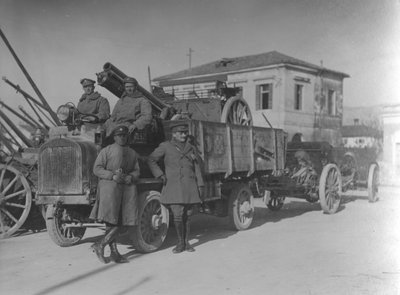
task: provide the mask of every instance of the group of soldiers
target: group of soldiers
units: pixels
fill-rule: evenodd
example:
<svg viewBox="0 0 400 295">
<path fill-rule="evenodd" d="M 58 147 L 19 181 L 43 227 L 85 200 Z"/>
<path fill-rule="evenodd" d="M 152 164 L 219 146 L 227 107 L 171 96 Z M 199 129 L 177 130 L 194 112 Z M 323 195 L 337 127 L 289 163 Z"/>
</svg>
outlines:
<svg viewBox="0 0 400 295">
<path fill-rule="evenodd" d="M 134 78 L 126 77 L 124 81 L 124 92 L 116 104 L 111 114 L 108 100 L 95 91 L 95 81 L 85 78 L 80 81 L 85 92 L 80 99 L 77 108 L 80 113 L 86 115 L 93 115 L 97 117 L 97 123 L 103 124 L 106 131 L 106 136 L 113 139 L 113 143 L 107 146 L 100 151 L 94 164 L 93 172 L 99 179 L 96 202 L 89 218 L 107 224 L 104 236 L 90 247 L 102 263 L 109 262 L 104 256 L 105 246 L 110 245 L 110 260 L 119 263 L 124 263 L 129 261 L 118 252 L 116 241 L 119 233 L 123 231 L 128 227 L 138 225 L 138 204 L 136 183 L 140 175 L 138 160 L 139 156 L 128 144 L 128 136 L 137 130 L 141 130 L 152 122 L 152 110 L 150 102 L 137 90 L 138 83 Z M 189 244 L 190 228 L 190 218 L 194 204 L 200 203 L 204 189 L 204 184 L 199 165 L 199 158 L 195 148 L 188 140 L 188 124 L 184 121 L 176 121 L 171 126 L 172 139 L 162 143 L 148 156 L 147 163 L 154 177 L 161 179 L 163 183 L 163 188 L 161 194 L 161 203 L 168 207 L 172 213 L 178 241 L 172 252 L 179 253 L 185 251 L 192 252 L 196 250 Z"/>
</svg>

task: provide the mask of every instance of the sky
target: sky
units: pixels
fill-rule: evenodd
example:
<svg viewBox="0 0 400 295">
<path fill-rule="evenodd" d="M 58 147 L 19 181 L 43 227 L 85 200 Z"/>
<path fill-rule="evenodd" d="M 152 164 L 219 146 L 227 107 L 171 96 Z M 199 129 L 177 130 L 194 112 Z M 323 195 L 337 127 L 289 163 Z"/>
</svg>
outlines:
<svg viewBox="0 0 400 295">
<path fill-rule="evenodd" d="M 344 105 L 353 107 L 395 104 L 400 104 L 400 0 L 216 0 L 64 0 L 0 0 L 0 27 L 23 64 L 50 105 L 55 109 L 60 105 L 67 102 L 77 103 L 83 92 L 79 80 L 84 77 L 95 79 L 95 73 L 101 72 L 103 64 L 110 61 L 128 75 L 135 77 L 143 87 L 149 89 L 149 74 L 153 78 L 189 68 L 189 47 L 193 50 L 191 64 L 196 66 L 223 58 L 263 53 L 275 50 L 284 54 L 318 65 L 322 62 L 324 67 L 349 74 L 344 83 Z M 0 77 L 5 76 L 36 98 L 35 93 L 2 40 L 0 40 Z M 1 80 L 0 85 L 0 100 L 13 107 L 21 104 L 26 109 L 23 97 Z M 118 99 L 104 88 L 97 86 L 96 90 L 109 99 L 112 107 Z"/>
</svg>

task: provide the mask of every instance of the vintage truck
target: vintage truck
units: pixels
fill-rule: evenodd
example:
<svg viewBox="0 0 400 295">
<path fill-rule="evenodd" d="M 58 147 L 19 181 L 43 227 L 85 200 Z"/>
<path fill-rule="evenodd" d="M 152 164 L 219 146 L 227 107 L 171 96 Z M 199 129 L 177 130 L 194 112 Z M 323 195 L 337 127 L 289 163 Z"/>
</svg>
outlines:
<svg viewBox="0 0 400 295">
<path fill-rule="evenodd" d="M 254 214 L 253 191 L 258 180 L 284 168 L 286 138 L 284 130 L 251 126 L 243 98 L 240 92 L 223 103 L 224 107 L 229 106 L 232 116 L 226 116 L 217 120 L 207 121 L 188 118 L 190 140 L 197 147 L 202 160 L 202 167 L 205 180 L 205 199 L 211 214 L 229 217 L 230 224 L 237 230 L 245 230 L 251 226 Z M 80 115 L 71 103 L 58 108 L 57 114 L 60 121 L 65 122 L 64 126 L 53 127 L 50 131 L 50 139 L 40 147 L 38 159 L 38 187 L 34 202 L 46 207 L 46 226 L 51 239 L 60 246 L 69 246 L 78 243 L 83 236 L 87 227 L 99 225 L 88 219 L 92 207 L 96 198 L 97 180 L 92 171 L 94 162 L 99 151 L 106 143 L 96 128 L 85 129 L 85 124 L 93 121 L 95 117 Z M 169 212 L 160 202 L 160 195 L 162 184 L 159 179 L 154 179 L 146 165 L 146 157 L 164 140 L 170 137 L 169 124 L 174 121 L 165 116 L 164 109 L 166 105 L 139 86 L 139 90 L 149 99 L 153 107 L 154 118 L 151 126 L 135 133 L 131 139 L 131 145 L 141 156 L 140 166 L 141 177 L 137 184 L 139 195 L 139 223 L 130 233 L 131 242 L 138 251 L 151 252 L 160 248 L 166 236 L 169 224 Z M 99 84 L 105 85 L 117 95 L 125 75 L 113 66 L 111 74 L 108 65 L 105 72 L 99 75 Z M 226 122 L 226 118 L 240 119 L 243 125 Z M 203 105 L 215 106 L 215 102 Z"/>
</svg>

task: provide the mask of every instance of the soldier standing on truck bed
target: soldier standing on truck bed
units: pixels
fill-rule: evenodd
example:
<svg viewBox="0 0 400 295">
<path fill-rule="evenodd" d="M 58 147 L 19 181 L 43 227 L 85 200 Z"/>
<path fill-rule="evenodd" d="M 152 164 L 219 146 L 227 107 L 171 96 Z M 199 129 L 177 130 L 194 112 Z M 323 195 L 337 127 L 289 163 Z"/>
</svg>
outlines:
<svg viewBox="0 0 400 295">
<path fill-rule="evenodd" d="M 112 130 L 118 125 L 126 125 L 129 129 L 129 133 L 133 133 L 137 129 L 143 129 L 151 123 L 152 119 L 152 108 L 150 103 L 137 89 L 138 82 L 135 78 L 127 77 L 123 80 L 125 90 L 121 97 L 116 104 L 109 120 L 108 119 L 105 125 L 106 129 L 106 136 L 110 135 Z"/>
<path fill-rule="evenodd" d="M 99 179 L 97 200 L 89 218 L 106 223 L 106 231 L 104 237 L 99 241 L 92 245 L 92 249 L 102 263 L 107 263 L 104 257 L 104 249 L 106 245 L 110 245 L 111 253 L 110 258 L 117 263 L 123 263 L 129 261 L 118 252 L 116 240 L 121 228 L 125 226 L 133 226 L 137 224 L 138 209 L 137 202 L 137 189 L 135 184 L 138 179 L 140 174 L 138 160 L 138 154 L 127 145 L 128 127 L 124 126 L 119 126 L 112 133 L 115 142 L 101 150 L 94 164 L 93 171 Z"/>
<path fill-rule="evenodd" d="M 204 189 L 204 184 L 200 169 L 199 161 L 199 157 L 194 146 L 187 141 L 188 137 L 188 127 L 187 122 L 177 121 L 171 126 L 172 140 L 161 143 L 148 158 L 148 165 L 154 176 L 163 180 L 164 186 L 161 193 L 161 203 L 169 207 L 173 214 L 175 228 L 177 233 L 178 241 L 177 245 L 173 249 L 173 253 L 180 253 L 185 250 L 191 252 L 195 251 L 189 242 L 190 228 L 190 219 L 193 205 L 201 202 L 202 193 Z M 165 166 L 165 174 L 161 169 L 157 162 L 162 159 Z"/>
<path fill-rule="evenodd" d="M 82 114 L 87 115 L 95 115 L 98 119 L 98 121 L 92 123 L 104 123 L 110 116 L 110 106 L 108 100 L 100 95 L 98 92 L 94 92 L 95 86 L 94 87 L 95 81 L 87 78 L 79 80 L 82 86 L 84 91 L 84 93 L 79 100 L 77 107 L 78 111 Z"/>
</svg>

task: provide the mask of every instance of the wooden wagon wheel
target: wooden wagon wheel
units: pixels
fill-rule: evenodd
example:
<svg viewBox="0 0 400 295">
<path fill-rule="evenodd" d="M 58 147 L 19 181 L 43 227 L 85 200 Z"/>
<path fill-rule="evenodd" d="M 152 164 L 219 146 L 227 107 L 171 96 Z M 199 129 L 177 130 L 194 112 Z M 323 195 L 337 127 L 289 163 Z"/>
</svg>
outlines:
<svg viewBox="0 0 400 295">
<path fill-rule="evenodd" d="M 368 198 L 370 202 L 374 202 L 378 201 L 379 197 L 378 196 L 379 176 L 379 169 L 378 164 L 374 163 L 372 164 L 371 164 L 369 168 L 368 179 Z"/>
<path fill-rule="evenodd" d="M 339 207 L 341 199 L 342 187 L 341 175 L 338 167 L 334 164 L 327 164 L 323 169 L 320 177 L 319 188 L 319 197 L 322 209 L 323 209 L 324 213 L 332 214 L 336 212 Z"/>
<path fill-rule="evenodd" d="M 143 200 L 143 204 L 139 206 L 138 225 L 135 229 L 132 238 L 133 245 L 139 252 L 146 253 L 154 252 L 160 248 L 166 237 L 169 224 L 169 212 L 167 208 L 160 203 L 160 193 L 157 191 L 145 191 L 139 196 L 139 200 Z"/>
<path fill-rule="evenodd" d="M 254 200 L 252 192 L 247 184 L 237 184 L 232 190 L 230 194 L 229 201 L 229 210 L 228 214 L 231 227 L 237 230 L 243 230 L 248 229 L 251 225 L 253 220 L 254 214 Z"/>
<path fill-rule="evenodd" d="M 23 174 L 12 166 L 0 164 L 0 238 L 5 238 L 10 236 L 18 230 L 23 225 L 29 214 L 31 208 L 32 198 L 32 194 L 30 186 L 27 180 Z"/>
<path fill-rule="evenodd" d="M 271 211 L 279 211 L 283 206 L 285 199 L 285 197 L 283 196 L 278 196 L 273 193 L 270 200 L 268 201 L 267 206 Z"/>
<path fill-rule="evenodd" d="M 228 99 L 223 108 L 221 116 L 221 123 L 227 123 L 248 126 L 252 126 L 253 122 L 252 117 L 249 106 L 245 100 L 240 96 L 236 96 Z"/>
</svg>

